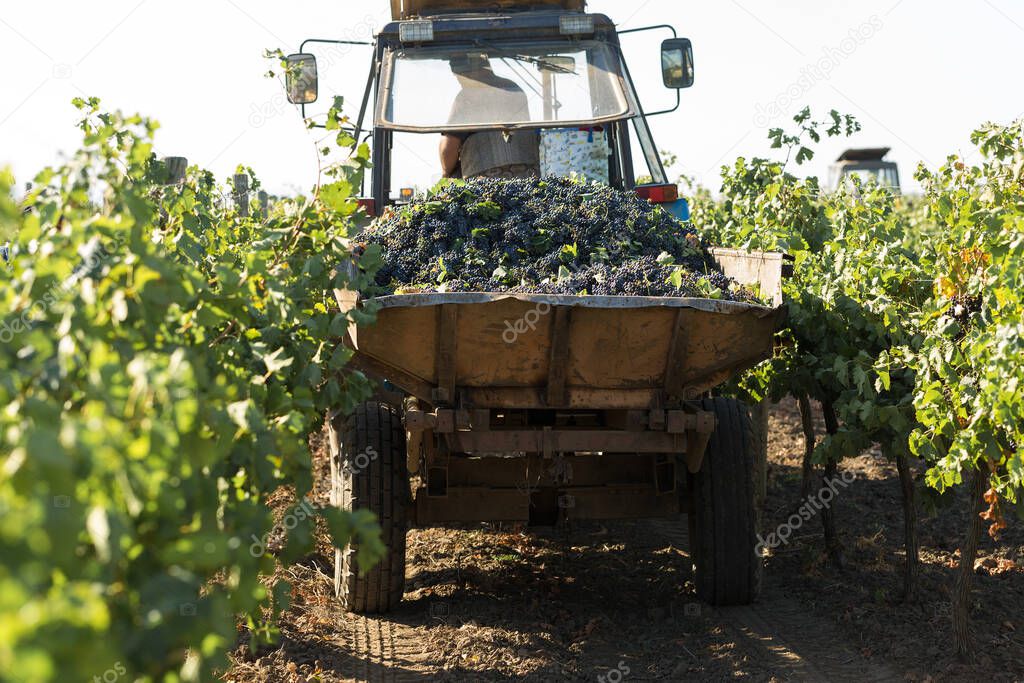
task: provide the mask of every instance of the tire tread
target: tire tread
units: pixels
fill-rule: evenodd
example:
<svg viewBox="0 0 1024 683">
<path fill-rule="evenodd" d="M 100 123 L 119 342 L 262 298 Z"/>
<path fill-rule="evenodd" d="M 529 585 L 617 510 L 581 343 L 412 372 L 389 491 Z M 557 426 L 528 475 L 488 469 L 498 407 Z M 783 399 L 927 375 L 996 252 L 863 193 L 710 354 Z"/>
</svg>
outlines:
<svg viewBox="0 0 1024 683">
<path fill-rule="evenodd" d="M 754 502 L 755 494 L 753 476 L 756 443 L 753 424 L 747 407 L 739 401 L 723 398 L 704 399 L 703 409 L 715 413 L 718 425 L 709 442 L 701 471 L 693 478 L 691 491 L 694 497 L 694 519 L 691 524 L 691 543 L 696 567 L 695 580 L 699 599 L 718 606 L 751 604 L 759 595 L 763 561 L 756 554 L 759 514 Z"/>
<path fill-rule="evenodd" d="M 347 610 L 356 613 L 385 613 L 397 607 L 404 593 L 405 554 L 408 506 L 410 498 L 406 459 L 405 432 L 398 409 L 385 403 L 369 402 L 359 406 L 351 416 L 332 419 L 332 455 L 335 460 L 332 466 L 332 484 L 341 507 L 347 510 L 368 509 L 377 515 L 382 531 L 382 539 L 388 550 L 380 562 L 360 577 L 356 558 L 357 546 L 353 543 L 336 552 L 335 585 L 336 592 Z M 362 471 L 354 460 L 360 454 L 366 454 L 371 447 L 378 453 Z M 347 473 L 344 467 L 346 462 L 353 464 Z"/>
</svg>

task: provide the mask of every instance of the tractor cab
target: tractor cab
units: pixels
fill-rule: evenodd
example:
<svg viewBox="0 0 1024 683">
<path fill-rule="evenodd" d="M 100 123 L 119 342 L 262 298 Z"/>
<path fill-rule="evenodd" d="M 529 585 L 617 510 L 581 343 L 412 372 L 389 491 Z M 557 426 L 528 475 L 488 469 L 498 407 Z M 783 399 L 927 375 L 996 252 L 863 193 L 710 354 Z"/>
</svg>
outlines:
<svg viewBox="0 0 1024 683">
<path fill-rule="evenodd" d="M 901 190 L 901 186 L 898 165 L 894 162 L 885 160 L 891 148 L 868 148 L 864 149 L 850 149 L 845 151 L 831 168 L 831 184 L 834 190 L 839 190 L 845 186 L 853 190 L 852 178 L 856 176 L 865 182 L 871 182 L 899 194 Z"/>
<path fill-rule="evenodd" d="M 429 136 L 440 145 L 443 136 L 454 137 L 478 150 L 472 163 L 460 169 L 465 177 L 486 176 L 487 167 L 507 158 L 523 175 L 578 176 L 636 192 L 650 201 L 662 204 L 680 218 L 688 219 L 688 206 L 678 196 L 678 187 L 669 181 L 648 124 L 648 118 L 678 110 L 681 90 L 694 84 L 693 46 L 667 25 L 620 32 L 606 15 L 585 13 L 583 0 L 479 0 L 392 0 L 393 20 L 371 42 L 373 54 L 358 116 L 351 132 L 357 140 L 370 139 L 373 159 L 372 186 L 363 204 L 371 216 L 409 195 L 406 181 L 392 163 L 392 152 L 408 135 Z M 676 91 L 675 108 L 646 114 L 621 49 L 620 34 L 662 30 L 672 35 L 660 45 L 663 86 Z M 298 54 L 289 56 L 288 100 L 305 108 L 320 97 L 317 57 L 308 51 L 313 44 L 350 44 L 357 41 L 305 40 Z M 643 167 L 634 168 L 633 144 L 640 145 Z"/>
</svg>

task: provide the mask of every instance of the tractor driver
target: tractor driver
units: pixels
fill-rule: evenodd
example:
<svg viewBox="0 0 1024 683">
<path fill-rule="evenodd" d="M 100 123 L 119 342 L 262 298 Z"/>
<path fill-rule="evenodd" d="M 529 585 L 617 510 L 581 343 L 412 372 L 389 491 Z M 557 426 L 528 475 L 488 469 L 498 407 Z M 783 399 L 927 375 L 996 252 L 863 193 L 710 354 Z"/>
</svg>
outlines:
<svg viewBox="0 0 1024 683">
<path fill-rule="evenodd" d="M 463 131 L 444 133 L 440 145 L 440 156 L 444 178 L 461 177 L 519 178 L 539 176 L 539 135 L 534 129 L 506 134 L 500 131 Z M 513 81 L 496 75 L 486 55 L 477 53 L 451 57 L 450 65 L 462 88 L 454 101 L 449 120 L 452 124 L 486 121 L 524 122 L 530 120 L 528 100 L 523 90 Z"/>
</svg>

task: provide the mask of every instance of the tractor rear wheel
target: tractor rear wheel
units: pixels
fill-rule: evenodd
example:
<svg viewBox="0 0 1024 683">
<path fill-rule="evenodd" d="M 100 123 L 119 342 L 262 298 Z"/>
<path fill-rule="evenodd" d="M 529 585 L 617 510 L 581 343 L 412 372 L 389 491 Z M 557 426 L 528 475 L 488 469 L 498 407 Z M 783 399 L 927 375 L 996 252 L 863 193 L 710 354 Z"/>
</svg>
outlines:
<svg viewBox="0 0 1024 683">
<path fill-rule="evenodd" d="M 331 422 L 330 437 L 332 456 L 332 503 L 346 510 L 368 509 L 377 516 L 387 552 L 378 564 L 361 574 L 356 560 L 357 544 L 350 542 L 344 550 L 335 550 L 335 589 L 346 610 L 357 613 L 385 613 L 398 606 L 404 593 L 407 516 L 411 497 L 406 461 L 406 436 L 399 409 L 385 403 L 369 402 L 359 406 L 351 416 L 336 416 Z"/>
<path fill-rule="evenodd" d="M 757 447 L 750 413 L 743 403 L 732 399 L 715 398 L 703 400 L 703 409 L 715 413 L 718 425 L 710 440 L 700 472 L 690 478 L 693 507 L 690 523 L 690 544 L 695 566 L 695 576 L 698 598 L 711 605 L 722 606 L 751 604 L 759 595 L 763 562 L 757 553 L 758 513 L 755 503 L 754 468 Z"/>
</svg>

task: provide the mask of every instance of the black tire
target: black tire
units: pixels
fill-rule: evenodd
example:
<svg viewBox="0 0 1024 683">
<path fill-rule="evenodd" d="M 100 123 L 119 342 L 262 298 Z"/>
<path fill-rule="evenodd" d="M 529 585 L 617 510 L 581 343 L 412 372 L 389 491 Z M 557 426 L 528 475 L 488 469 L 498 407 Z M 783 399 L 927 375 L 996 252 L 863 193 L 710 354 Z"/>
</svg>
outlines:
<svg viewBox="0 0 1024 683">
<path fill-rule="evenodd" d="M 356 613 L 385 613 L 397 607 L 404 593 L 407 516 L 410 499 L 409 482 L 406 463 L 406 439 L 400 413 L 394 406 L 376 402 L 369 402 L 359 406 L 351 416 L 338 416 L 331 421 L 332 475 L 332 503 L 346 510 L 368 509 L 377 516 L 382 530 L 382 539 L 388 550 L 381 561 L 360 577 L 356 559 L 357 544 L 351 543 L 343 550 L 335 550 L 335 591 L 346 610 Z"/>
<path fill-rule="evenodd" d="M 710 440 L 700 472 L 691 478 L 691 490 L 693 497 L 693 513 L 690 520 L 690 536 L 698 599 L 715 606 L 746 605 L 756 600 L 760 591 L 763 560 L 757 553 L 758 513 L 755 504 L 754 465 L 757 446 L 750 414 L 744 403 L 732 399 L 715 398 L 703 400 L 703 409 L 716 413 L 717 427 Z"/>
</svg>

